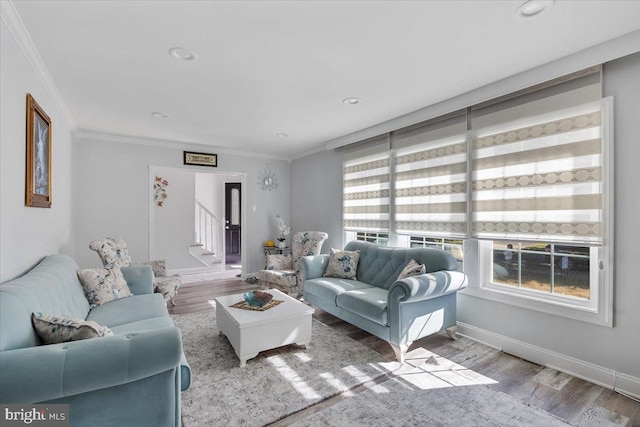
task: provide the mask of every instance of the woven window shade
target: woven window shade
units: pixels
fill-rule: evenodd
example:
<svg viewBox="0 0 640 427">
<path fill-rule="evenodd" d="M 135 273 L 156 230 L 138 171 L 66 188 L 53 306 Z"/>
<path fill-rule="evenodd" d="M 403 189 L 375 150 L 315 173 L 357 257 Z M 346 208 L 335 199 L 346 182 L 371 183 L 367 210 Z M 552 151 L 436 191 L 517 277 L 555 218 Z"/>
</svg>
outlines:
<svg viewBox="0 0 640 427">
<path fill-rule="evenodd" d="M 395 176 L 395 208 L 394 215 L 396 232 L 400 234 L 431 235 L 465 238 L 467 231 L 467 165 L 466 116 L 464 111 L 446 117 L 394 132 L 393 146 L 397 149 L 394 168 Z"/>
<path fill-rule="evenodd" d="M 344 167 L 343 196 L 343 208 L 344 230 L 354 231 L 389 232 L 389 202 L 390 180 L 390 161 L 388 152 L 380 155 L 352 161 L 345 162 Z"/>
<path fill-rule="evenodd" d="M 600 102 L 594 102 L 538 116 L 530 116 L 525 119 L 499 125 L 502 129 L 486 132 L 475 130 L 477 136 L 473 139 L 472 184 L 472 235 L 477 238 L 535 240 L 578 243 L 596 245 L 601 243 L 602 237 L 601 225 L 603 200 L 602 193 L 602 115 Z"/>
</svg>

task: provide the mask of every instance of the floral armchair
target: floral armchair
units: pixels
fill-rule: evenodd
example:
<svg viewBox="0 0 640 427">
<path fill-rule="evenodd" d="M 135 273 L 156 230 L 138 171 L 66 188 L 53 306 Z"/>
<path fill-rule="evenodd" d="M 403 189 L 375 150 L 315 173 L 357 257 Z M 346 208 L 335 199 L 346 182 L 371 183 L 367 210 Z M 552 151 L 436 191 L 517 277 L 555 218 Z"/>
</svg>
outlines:
<svg viewBox="0 0 640 427">
<path fill-rule="evenodd" d="M 319 255 L 324 242 L 328 237 L 327 233 L 315 231 L 294 233 L 292 244 L 292 252 L 287 255 L 267 255 L 267 264 L 266 269 L 259 272 L 258 277 L 262 289 L 276 288 L 284 292 L 293 297 L 297 298 L 303 293 L 302 284 L 303 280 L 300 275 L 300 271 L 299 267 L 301 258 L 305 256 Z"/>
<path fill-rule="evenodd" d="M 90 241 L 89 248 L 97 252 L 105 268 L 110 268 L 128 266 L 132 265 L 131 258 L 128 253 L 126 242 L 120 237 L 116 238 L 106 238 L 99 240 Z M 177 293 L 181 283 L 181 277 L 178 275 L 167 276 L 166 260 L 156 260 L 135 264 L 138 265 L 150 265 L 154 274 L 154 292 L 163 294 L 165 301 L 170 302 L 175 306 L 173 299 Z"/>
</svg>

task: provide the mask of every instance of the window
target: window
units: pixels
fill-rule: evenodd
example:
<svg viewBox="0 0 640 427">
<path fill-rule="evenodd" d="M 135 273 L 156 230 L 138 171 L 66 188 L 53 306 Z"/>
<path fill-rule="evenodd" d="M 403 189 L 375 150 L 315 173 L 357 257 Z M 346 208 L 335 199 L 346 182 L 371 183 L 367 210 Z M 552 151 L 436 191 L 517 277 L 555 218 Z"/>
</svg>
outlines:
<svg viewBox="0 0 640 427">
<path fill-rule="evenodd" d="M 457 112 L 398 130 L 371 140 L 384 141 L 366 148 L 376 150 L 376 154 L 360 158 L 356 155 L 344 162 L 344 230 L 347 238 L 408 247 L 429 246 L 449 250 L 472 278 L 468 294 L 599 324 L 612 325 L 612 286 L 613 190 L 612 99 L 601 99 L 601 67 L 595 67 Z M 363 148 L 362 144 L 352 151 L 352 155 Z"/>
<path fill-rule="evenodd" d="M 536 242 L 493 241 L 493 258 L 492 283 L 501 285 L 510 286 L 524 290 L 531 290 L 545 294 L 564 296 L 568 296 L 587 301 L 591 299 L 591 256 L 592 248 L 584 246 L 575 246 Z"/>
<path fill-rule="evenodd" d="M 389 204 L 390 182 L 390 162 L 388 154 L 384 154 L 353 161 L 345 162 L 343 180 L 343 222 L 345 231 L 358 232 L 389 232 Z"/>
<path fill-rule="evenodd" d="M 350 232 L 347 236 L 347 240 L 353 240 L 364 241 L 380 245 L 387 246 L 389 243 L 389 233 L 361 232 Z"/>
<path fill-rule="evenodd" d="M 394 132 L 392 142 L 394 148 L 393 189 L 394 187 L 393 212 L 394 226 L 397 233 L 409 235 L 416 234 L 442 237 L 446 236 L 464 238 L 467 234 L 467 136 L 466 113 L 463 111 L 446 118 L 429 122 Z"/>
<path fill-rule="evenodd" d="M 472 194 L 472 235 L 485 241 L 478 245 L 483 269 L 477 289 L 469 288 L 471 294 L 495 300 L 603 325 L 612 326 L 612 262 L 605 262 L 612 259 L 612 225 L 609 221 L 612 211 L 612 191 L 611 166 L 613 146 L 610 136 L 611 100 L 606 99 L 536 116 L 519 119 L 519 123 L 530 130 L 537 126 L 545 131 L 523 141 L 527 132 L 515 126 L 489 137 L 494 139 L 501 138 L 505 147 L 489 145 L 478 148 L 484 137 L 480 136 L 474 142 L 474 156 Z M 512 135 L 508 143 L 505 135 Z"/>
<path fill-rule="evenodd" d="M 399 246 L 418 247 L 430 247 L 443 250 L 452 254 L 458 263 L 460 271 L 463 271 L 464 252 L 463 248 L 464 240 L 460 239 L 452 239 L 435 237 L 415 236 L 399 236 L 399 240 L 402 242 Z"/>
</svg>

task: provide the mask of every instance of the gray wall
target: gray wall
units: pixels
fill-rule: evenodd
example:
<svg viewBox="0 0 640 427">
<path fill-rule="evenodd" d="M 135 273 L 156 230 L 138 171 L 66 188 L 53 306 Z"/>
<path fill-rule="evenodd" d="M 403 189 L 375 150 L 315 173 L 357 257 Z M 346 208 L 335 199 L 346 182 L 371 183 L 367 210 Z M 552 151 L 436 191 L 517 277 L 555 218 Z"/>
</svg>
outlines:
<svg viewBox="0 0 640 427">
<path fill-rule="evenodd" d="M 291 172 L 292 180 L 291 184 L 292 198 L 291 214 L 293 231 L 322 231 L 327 232 L 329 236 L 322 249 L 322 253 L 329 253 L 330 248 L 342 248 L 342 159 L 332 150 L 322 152 L 295 160 L 291 166 Z"/>
<path fill-rule="evenodd" d="M 603 327 L 469 296 L 459 295 L 458 320 L 473 326 L 636 377 L 640 377 L 640 312 L 640 290 L 637 267 L 640 223 L 637 218 L 640 207 L 637 185 L 640 180 L 640 77 L 640 53 L 609 62 L 605 67 L 605 95 L 614 95 L 615 133 L 615 234 L 614 293 L 615 297 L 614 328 Z M 330 232 L 332 246 L 340 244 L 341 180 L 341 160 L 335 152 L 322 152 L 293 161 L 292 167 L 292 198 L 295 202 L 291 209 L 295 226 L 311 227 L 316 224 Z"/>
<path fill-rule="evenodd" d="M 76 236 L 76 258 L 81 267 L 91 267 L 100 265 L 98 256 L 87 248 L 89 241 L 106 236 L 121 236 L 126 239 L 133 261 L 147 261 L 149 254 L 149 166 L 166 167 L 183 167 L 183 147 L 168 148 L 159 146 L 100 141 L 83 138 L 76 143 L 76 163 L 77 175 L 83 178 L 76 181 Z M 274 238 L 274 216 L 279 213 L 289 222 L 290 170 L 288 162 L 280 160 L 266 159 L 219 153 L 217 171 L 246 173 L 246 185 L 243 191 L 246 197 L 246 226 L 243 231 L 246 236 L 246 258 L 243 262 L 244 271 L 250 273 L 255 272 L 264 267 L 264 255 L 261 249 L 264 241 Z M 279 187 L 272 191 L 264 191 L 258 188 L 257 179 L 260 172 L 264 170 L 268 163 L 277 176 Z M 188 167 L 194 171 L 201 171 L 203 167 Z M 256 213 L 251 209 L 256 206 Z"/>
<path fill-rule="evenodd" d="M 0 207 L 0 283 L 25 273 L 46 255 L 61 253 L 73 256 L 74 249 L 73 230 L 73 159 L 72 126 L 60 106 L 34 70 L 9 31 L 4 20 L 0 20 Z M 25 124 L 26 96 L 30 92 L 52 121 L 52 164 L 51 168 L 52 192 L 52 208 L 25 207 L 26 129 Z"/>
</svg>

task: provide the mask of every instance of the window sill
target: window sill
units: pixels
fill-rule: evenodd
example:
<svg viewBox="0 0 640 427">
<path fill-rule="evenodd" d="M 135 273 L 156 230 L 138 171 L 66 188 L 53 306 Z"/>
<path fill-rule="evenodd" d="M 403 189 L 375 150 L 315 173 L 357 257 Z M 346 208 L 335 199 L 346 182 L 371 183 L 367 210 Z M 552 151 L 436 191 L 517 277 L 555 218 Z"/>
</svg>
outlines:
<svg viewBox="0 0 640 427">
<path fill-rule="evenodd" d="M 569 302 L 565 303 L 561 302 L 548 300 L 544 298 L 533 295 L 516 294 L 511 292 L 489 287 L 484 287 L 470 286 L 459 292 L 462 294 L 510 305 L 541 312 L 557 316 L 608 327 L 613 327 L 612 320 L 607 318 L 607 316 L 595 309 L 575 306 Z"/>
</svg>

